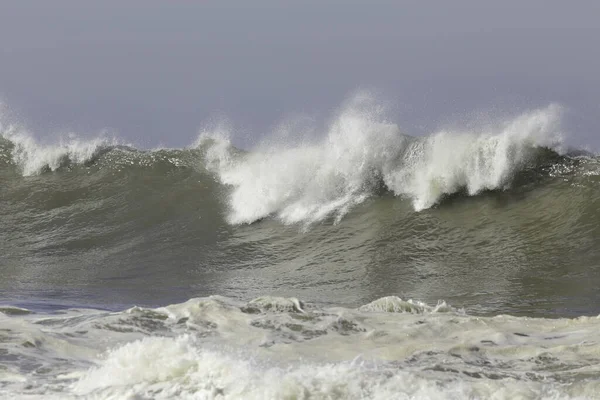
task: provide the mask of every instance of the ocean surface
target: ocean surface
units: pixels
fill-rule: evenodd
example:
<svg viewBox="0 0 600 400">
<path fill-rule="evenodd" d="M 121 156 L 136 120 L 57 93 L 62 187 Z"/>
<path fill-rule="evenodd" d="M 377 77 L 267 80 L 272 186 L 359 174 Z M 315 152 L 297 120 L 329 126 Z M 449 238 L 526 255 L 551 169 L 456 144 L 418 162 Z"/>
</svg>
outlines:
<svg viewBox="0 0 600 400">
<path fill-rule="evenodd" d="M 298 132 L 294 126 L 284 126 L 251 149 L 237 149 L 224 129 L 205 130 L 188 148 L 141 150 L 113 138 L 84 139 L 71 135 L 53 143 L 43 143 L 20 126 L 0 121 L 0 398 L 39 399 L 539 399 L 600 398 L 600 157 L 571 147 L 560 126 L 561 107 L 554 105 L 504 118 L 486 118 L 418 137 L 409 136 L 374 107 L 357 99 L 340 110 L 322 132 Z"/>
</svg>

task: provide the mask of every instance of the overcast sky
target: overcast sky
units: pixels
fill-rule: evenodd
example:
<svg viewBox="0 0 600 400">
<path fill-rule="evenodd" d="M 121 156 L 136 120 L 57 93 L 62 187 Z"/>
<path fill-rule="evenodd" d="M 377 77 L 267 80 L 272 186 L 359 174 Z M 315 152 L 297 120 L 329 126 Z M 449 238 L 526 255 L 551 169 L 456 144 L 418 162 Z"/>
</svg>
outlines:
<svg viewBox="0 0 600 400">
<path fill-rule="evenodd" d="M 191 143 L 202 125 L 217 117 L 227 117 L 236 128 L 238 143 L 249 145 L 288 115 L 303 113 L 325 122 L 352 92 L 366 88 L 376 91 L 383 101 L 393 105 L 392 116 L 408 133 L 419 134 L 475 111 L 491 109 L 513 112 L 558 102 L 567 107 L 566 124 L 574 143 L 600 148 L 600 1 L 511 0 L 507 1 L 326 1 L 287 1 L 101 0 L 0 0 L 0 98 L 39 138 L 67 130 L 93 134 L 106 127 L 117 131 L 121 137 L 142 147 L 187 145 Z"/>
</svg>

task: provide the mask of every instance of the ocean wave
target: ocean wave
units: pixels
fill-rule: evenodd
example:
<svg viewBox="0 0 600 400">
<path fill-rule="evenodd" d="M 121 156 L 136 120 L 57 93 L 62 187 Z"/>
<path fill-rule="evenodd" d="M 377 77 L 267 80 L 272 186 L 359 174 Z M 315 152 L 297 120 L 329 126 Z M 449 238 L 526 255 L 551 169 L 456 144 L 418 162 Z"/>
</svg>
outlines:
<svg viewBox="0 0 600 400">
<path fill-rule="evenodd" d="M 370 99 L 357 98 L 334 119 L 323 139 L 311 143 L 289 146 L 284 143 L 270 143 L 239 158 L 232 157 L 230 152 L 233 147 L 221 136 L 215 137 L 205 136 L 216 144 L 207 152 L 207 163 L 223 184 L 231 186 L 229 222 L 233 224 L 250 223 L 272 215 L 286 224 L 301 223 L 310 224 L 333 215 L 338 222 L 352 207 L 385 190 L 410 200 L 417 211 L 432 207 L 445 196 L 465 190 L 469 195 L 508 187 L 517 172 L 524 168 L 540 147 L 561 151 L 560 107 L 555 105 L 525 113 L 514 118 L 467 131 L 442 130 L 420 139 L 402 134 L 399 127 L 383 118 L 381 110 Z"/>
<path fill-rule="evenodd" d="M 331 217 L 336 224 L 351 210 L 368 199 L 390 194 L 411 202 L 414 210 L 419 211 L 438 205 L 449 196 L 460 194 L 471 196 L 487 191 L 503 191 L 528 180 L 574 171 L 575 158 L 559 156 L 565 152 L 560 124 L 561 106 L 553 105 L 499 121 L 474 124 L 468 129 L 439 130 L 423 137 L 414 137 L 404 134 L 397 125 L 385 118 L 382 108 L 368 97 L 358 95 L 333 120 L 321 138 L 304 140 L 294 137 L 292 141 L 271 139 L 248 151 L 238 149 L 231 143 L 229 130 L 222 128 L 204 131 L 190 147 L 182 149 L 139 150 L 116 139 L 99 138 L 83 139 L 71 134 L 55 144 L 43 145 L 31 134 L 14 124 L 0 125 L 0 162 L 10 166 L 23 176 L 41 175 L 45 172 L 110 170 L 124 172 L 141 166 L 140 176 L 149 177 L 160 173 L 167 174 L 174 168 L 185 168 L 200 174 L 204 186 L 213 186 L 211 181 L 215 180 L 227 189 L 227 222 L 234 225 L 252 223 L 271 216 L 285 224 L 301 224 L 306 227 Z M 577 155 L 581 158 L 595 159 L 589 155 Z M 595 174 L 591 168 L 584 173 Z"/>
<path fill-rule="evenodd" d="M 102 153 L 119 144 L 117 139 L 109 139 L 101 137 L 90 139 L 83 139 L 74 134 L 69 134 L 59 140 L 57 144 L 44 145 L 38 142 L 32 134 L 16 124 L 4 124 L 0 123 L 0 135 L 6 142 L 0 144 L 3 152 L 10 153 L 10 161 L 16 165 L 23 176 L 30 176 L 46 171 L 55 171 L 72 163 L 77 164 L 83 164 L 92 160 Z"/>
</svg>

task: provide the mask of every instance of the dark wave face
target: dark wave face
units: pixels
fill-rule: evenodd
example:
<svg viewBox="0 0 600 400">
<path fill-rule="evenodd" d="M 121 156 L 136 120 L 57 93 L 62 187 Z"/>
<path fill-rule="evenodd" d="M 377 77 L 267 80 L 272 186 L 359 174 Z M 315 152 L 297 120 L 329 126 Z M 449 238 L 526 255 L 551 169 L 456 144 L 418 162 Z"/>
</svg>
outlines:
<svg viewBox="0 0 600 400">
<path fill-rule="evenodd" d="M 356 306 L 389 294 L 435 303 L 439 299 L 478 314 L 576 315 L 600 313 L 600 159 L 589 154 L 565 155 L 555 132 L 557 108 L 551 107 L 526 114 L 481 131 L 443 131 L 420 139 L 402 135 L 396 126 L 354 107 L 341 113 L 322 140 L 290 145 L 273 142 L 249 152 L 239 151 L 217 135 L 205 135 L 191 148 L 142 151 L 103 140 L 87 141 L 70 140 L 55 146 L 41 146 L 29 136 L 11 131 L 0 140 L 0 250 L 2 257 L 0 289 L 4 302 L 38 308 L 77 304 L 118 309 L 134 304 L 163 305 L 212 294 L 248 299 L 266 294 L 293 296 L 318 303 Z"/>
</svg>

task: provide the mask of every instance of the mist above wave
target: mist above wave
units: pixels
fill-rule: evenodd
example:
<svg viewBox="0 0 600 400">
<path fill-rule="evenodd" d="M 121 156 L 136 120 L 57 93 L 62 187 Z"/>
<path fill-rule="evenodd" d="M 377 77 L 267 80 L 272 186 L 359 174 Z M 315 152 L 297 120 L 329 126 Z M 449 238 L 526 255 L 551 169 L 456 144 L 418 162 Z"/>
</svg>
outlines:
<svg viewBox="0 0 600 400">
<path fill-rule="evenodd" d="M 233 224 L 250 223 L 272 215 L 286 224 L 301 223 L 310 224 L 333 215 L 338 222 L 353 206 L 384 190 L 409 199 L 417 211 L 432 207 L 445 196 L 464 190 L 471 196 L 486 190 L 502 189 L 508 186 L 514 176 L 529 160 L 536 148 L 545 147 L 559 150 L 562 142 L 560 127 L 561 107 L 554 105 L 527 112 L 513 118 L 482 124 L 477 128 L 458 130 L 441 130 L 424 137 L 417 138 L 404 135 L 397 125 L 386 120 L 381 108 L 369 97 L 357 96 L 335 118 L 321 139 L 291 144 L 281 141 L 272 141 L 241 157 L 232 157 L 232 147 L 225 135 L 204 134 L 197 143 L 210 143 L 205 162 L 222 183 L 231 186 L 229 222 Z"/>
</svg>

